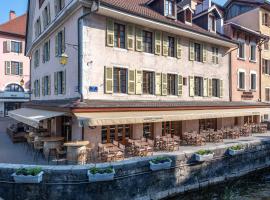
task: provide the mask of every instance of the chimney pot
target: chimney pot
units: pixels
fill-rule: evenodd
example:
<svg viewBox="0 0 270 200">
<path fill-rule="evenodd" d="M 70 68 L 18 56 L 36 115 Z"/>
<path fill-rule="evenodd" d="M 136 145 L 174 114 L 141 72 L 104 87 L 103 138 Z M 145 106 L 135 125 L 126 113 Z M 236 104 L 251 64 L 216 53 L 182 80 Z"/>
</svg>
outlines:
<svg viewBox="0 0 270 200">
<path fill-rule="evenodd" d="M 10 10 L 9 15 L 9 20 L 12 20 L 16 18 L 16 12 L 12 10 Z"/>
</svg>

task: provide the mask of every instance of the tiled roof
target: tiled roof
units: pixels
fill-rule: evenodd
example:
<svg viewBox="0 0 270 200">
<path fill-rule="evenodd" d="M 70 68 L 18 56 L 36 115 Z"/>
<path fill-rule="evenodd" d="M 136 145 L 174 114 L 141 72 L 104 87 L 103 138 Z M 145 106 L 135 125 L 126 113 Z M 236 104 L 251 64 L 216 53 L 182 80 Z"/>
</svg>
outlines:
<svg viewBox="0 0 270 200">
<path fill-rule="evenodd" d="M 24 14 L 24 15 L 17 17 L 16 18 L 5 23 L 4 24 L 0 24 L 0 32 L 3 32 L 13 34 L 24 36 L 25 36 L 26 32 L 26 28 L 27 14 Z"/>
<path fill-rule="evenodd" d="M 196 25 L 197 24 L 188 25 L 180 21 L 177 21 L 173 19 L 171 19 L 159 13 L 148 6 L 147 4 L 150 0 L 100 0 L 101 5 L 118 10 L 131 14 L 145 18 L 164 23 L 184 29 L 199 33 L 205 35 L 219 39 L 224 40 L 231 42 L 231 40 L 230 40 L 224 36 L 218 34 L 212 33 Z"/>
</svg>

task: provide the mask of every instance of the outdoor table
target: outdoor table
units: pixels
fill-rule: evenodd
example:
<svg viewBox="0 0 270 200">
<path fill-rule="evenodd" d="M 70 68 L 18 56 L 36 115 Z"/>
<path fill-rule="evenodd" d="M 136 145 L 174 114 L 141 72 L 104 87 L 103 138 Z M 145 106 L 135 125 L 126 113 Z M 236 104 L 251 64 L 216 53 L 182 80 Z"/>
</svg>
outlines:
<svg viewBox="0 0 270 200">
<path fill-rule="evenodd" d="M 64 143 L 64 146 L 67 147 L 67 158 L 68 162 L 72 163 L 76 163 L 78 162 L 78 158 L 79 154 L 83 151 L 86 151 L 86 146 L 89 145 L 90 142 L 88 141 L 73 141 L 75 142 L 70 142 Z M 85 153 L 85 160 L 87 155 Z"/>
<path fill-rule="evenodd" d="M 45 137 L 40 139 L 41 142 L 44 142 L 44 147 L 43 152 L 46 158 L 47 157 L 48 157 L 50 150 L 55 149 L 59 147 L 60 147 L 64 140 L 64 137 Z"/>
</svg>

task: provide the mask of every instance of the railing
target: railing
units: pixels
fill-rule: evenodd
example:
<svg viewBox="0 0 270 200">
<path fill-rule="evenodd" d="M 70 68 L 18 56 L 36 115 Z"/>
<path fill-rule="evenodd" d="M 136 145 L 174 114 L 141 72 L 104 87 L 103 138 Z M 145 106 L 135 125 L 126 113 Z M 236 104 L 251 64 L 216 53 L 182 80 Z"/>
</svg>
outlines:
<svg viewBox="0 0 270 200">
<path fill-rule="evenodd" d="M 0 91 L 0 98 L 22 98 L 26 99 L 30 98 L 30 93 L 28 92 L 14 92 Z"/>
</svg>

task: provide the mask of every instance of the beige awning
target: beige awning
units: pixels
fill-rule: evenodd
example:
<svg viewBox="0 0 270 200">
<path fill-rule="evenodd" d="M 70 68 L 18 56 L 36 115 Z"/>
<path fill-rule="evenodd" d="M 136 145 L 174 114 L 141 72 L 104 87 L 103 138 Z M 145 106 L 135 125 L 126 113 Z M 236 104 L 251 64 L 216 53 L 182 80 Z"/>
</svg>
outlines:
<svg viewBox="0 0 270 200">
<path fill-rule="evenodd" d="M 9 111 L 8 116 L 18 121 L 33 127 L 37 128 L 39 127 L 39 123 L 43 120 L 55 117 L 64 115 L 65 114 L 64 112 L 60 112 L 43 110 L 26 108 L 20 108 L 22 109 L 12 110 L 14 111 Z"/>
<path fill-rule="evenodd" d="M 148 111 L 138 112 L 107 112 L 85 113 L 75 113 L 75 114 L 79 121 L 80 125 L 94 126 L 111 125 L 129 124 L 148 123 L 153 122 L 176 121 L 180 121 L 200 119 L 222 118 L 231 117 L 249 116 L 260 115 L 267 112 L 270 113 L 270 109 L 266 108 L 251 108 L 249 109 L 235 109 L 205 110 L 201 110 L 165 111 L 152 111 L 146 112 Z"/>
</svg>

